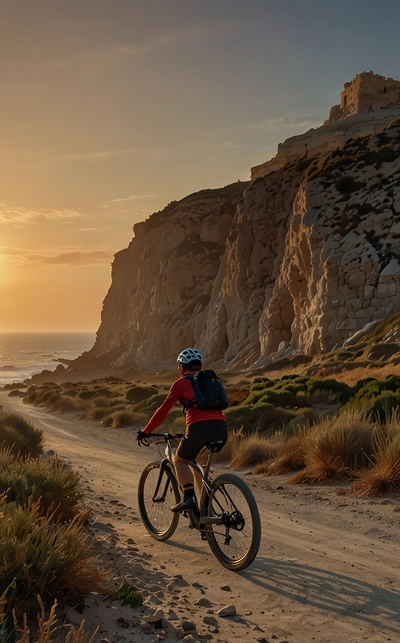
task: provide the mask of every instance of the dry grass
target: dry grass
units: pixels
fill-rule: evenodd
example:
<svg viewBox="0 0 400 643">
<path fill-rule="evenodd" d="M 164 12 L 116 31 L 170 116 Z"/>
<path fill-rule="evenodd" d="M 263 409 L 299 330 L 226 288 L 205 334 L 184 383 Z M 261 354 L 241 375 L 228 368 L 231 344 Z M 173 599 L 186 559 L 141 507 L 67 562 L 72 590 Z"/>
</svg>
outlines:
<svg viewBox="0 0 400 643">
<path fill-rule="evenodd" d="M 229 400 L 231 406 L 238 404 L 244 401 L 248 396 L 250 392 L 250 385 L 244 386 L 226 386 L 226 390 Z"/>
<path fill-rule="evenodd" d="M 26 613 L 23 614 L 22 623 L 19 623 L 14 609 L 13 618 L 17 643 L 60 643 L 61 640 L 64 643 L 93 643 L 99 629 L 99 626 L 92 635 L 88 634 L 85 630 L 85 621 L 83 620 L 77 630 L 71 625 L 66 634 L 64 626 L 58 624 L 57 608 L 58 604 L 55 600 L 47 617 L 45 607 L 39 594 L 37 598 L 40 609 L 37 620 L 37 634 L 32 636 L 28 623 L 28 619 Z"/>
<path fill-rule="evenodd" d="M 355 496 L 366 496 L 371 497 L 389 493 L 397 496 L 400 492 L 400 418 L 398 413 L 394 413 L 386 424 L 378 426 L 374 436 L 374 453 L 371 459 L 371 466 L 359 472 L 356 480 L 351 486 L 350 493 Z"/>
<path fill-rule="evenodd" d="M 142 421 L 143 415 L 135 412 L 123 409 L 120 409 L 106 416 L 102 421 L 103 426 L 107 426 L 113 428 L 121 428 L 134 425 L 134 424 Z"/>
<path fill-rule="evenodd" d="M 302 449 L 302 440 L 300 435 L 295 435 L 283 440 L 276 446 L 276 454 L 269 460 L 255 467 L 254 472 L 256 474 L 278 475 L 282 475 L 294 470 L 299 469 L 305 466 L 303 450 Z"/>
<path fill-rule="evenodd" d="M 316 483 L 320 484 L 338 478 L 348 478 L 355 472 L 368 464 L 368 460 L 373 450 L 373 425 L 366 418 L 362 412 L 349 411 L 333 418 L 326 418 L 301 434 L 301 447 L 305 464 L 305 468 L 289 480 L 287 484 Z"/>
<path fill-rule="evenodd" d="M 240 440 L 236 440 L 230 466 L 233 469 L 241 469 L 247 467 L 253 467 L 269 459 L 276 453 L 276 449 L 270 441 L 257 434 L 254 434 Z"/>
</svg>

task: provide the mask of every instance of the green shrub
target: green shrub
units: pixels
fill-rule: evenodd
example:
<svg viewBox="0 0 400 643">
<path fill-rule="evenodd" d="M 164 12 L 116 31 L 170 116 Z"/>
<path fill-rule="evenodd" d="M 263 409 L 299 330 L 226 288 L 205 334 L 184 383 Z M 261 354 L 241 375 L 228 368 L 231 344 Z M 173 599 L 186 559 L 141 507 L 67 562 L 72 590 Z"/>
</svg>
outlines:
<svg viewBox="0 0 400 643">
<path fill-rule="evenodd" d="M 125 581 L 123 581 L 119 588 L 115 593 L 116 598 L 121 601 L 123 606 L 128 605 L 135 609 L 139 607 L 143 604 L 143 597 L 137 589 Z"/>
<path fill-rule="evenodd" d="M 29 502 L 37 502 L 38 509 L 45 516 L 49 511 L 60 520 L 65 521 L 71 520 L 75 516 L 82 511 L 81 503 L 83 494 L 80 488 L 79 476 L 67 468 L 55 458 L 51 460 L 24 458 L 13 455 L 10 450 L 1 449 L 0 454 L 0 493 L 9 502 L 13 502 L 21 506 Z"/>
<path fill-rule="evenodd" d="M 94 390 L 83 390 L 78 393 L 78 398 L 79 398 L 84 400 L 91 399 L 96 395 L 96 391 Z"/>
<path fill-rule="evenodd" d="M 138 412 L 143 412 L 149 415 L 149 416 L 153 414 L 162 403 L 166 397 L 165 393 L 157 393 L 148 398 L 143 400 L 134 406 L 134 410 Z"/>
<path fill-rule="evenodd" d="M 271 431 L 281 427 L 287 422 L 295 416 L 294 412 L 277 407 L 272 404 L 266 404 L 261 402 L 251 407 L 245 405 L 241 405 L 229 408 L 225 412 L 228 425 L 231 429 L 238 429 L 242 427 L 245 433 Z"/>
<path fill-rule="evenodd" d="M 344 407 L 343 411 L 349 408 L 358 408 L 364 410 L 367 414 L 377 418 L 384 419 L 386 415 L 399 406 L 400 386 L 400 377 L 397 375 L 390 375 L 384 380 L 380 380 L 372 378 L 368 378 L 359 381 L 353 389 L 354 394 L 347 405 Z"/>
<path fill-rule="evenodd" d="M 343 404 L 346 403 L 352 394 L 352 388 L 344 382 L 338 381 L 332 378 L 322 379 L 317 379 L 311 378 L 307 384 L 308 393 L 312 396 L 319 395 L 322 393 L 331 395 L 335 399 Z"/>
<path fill-rule="evenodd" d="M 371 400 L 369 404 L 367 403 L 364 404 L 364 409 L 367 415 L 371 417 L 372 420 L 377 420 L 384 421 L 395 411 L 400 409 L 400 392 L 396 393 L 386 390 L 379 395 Z"/>
<path fill-rule="evenodd" d="M 7 595 L 7 613 L 15 608 L 19 616 L 24 612 L 30 613 L 36 606 L 36 595 L 40 595 L 44 601 L 52 603 L 55 599 L 61 603 L 80 604 L 91 592 L 109 593 L 105 584 L 106 572 L 97 567 L 97 558 L 91 551 L 88 538 L 82 527 L 82 518 L 78 517 L 66 525 L 52 522 L 49 518 L 43 517 L 35 504 L 28 508 L 22 508 L 13 503 L 8 503 L 3 499 L 0 503 L 0 512 L 2 516 L 0 523 L 0 595 Z"/>
<path fill-rule="evenodd" d="M 0 411 L 0 445 L 11 450 L 15 454 L 19 453 L 23 456 L 28 455 L 35 457 L 41 454 L 43 450 L 43 432 L 35 427 L 21 416 L 1 410 Z"/>
<path fill-rule="evenodd" d="M 149 398 L 154 395 L 158 392 L 156 388 L 152 387 L 135 386 L 128 389 L 125 396 L 127 400 L 134 403 L 138 403 Z"/>
<path fill-rule="evenodd" d="M 73 388 L 68 388 L 70 389 L 64 390 L 63 394 L 66 396 L 72 397 L 76 397 L 79 391 Z"/>
<path fill-rule="evenodd" d="M 109 398 L 114 396 L 115 392 L 112 391 L 108 388 L 99 386 L 95 386 L 95 393 L 94 397 L 98 397 Z"/>
</svg>

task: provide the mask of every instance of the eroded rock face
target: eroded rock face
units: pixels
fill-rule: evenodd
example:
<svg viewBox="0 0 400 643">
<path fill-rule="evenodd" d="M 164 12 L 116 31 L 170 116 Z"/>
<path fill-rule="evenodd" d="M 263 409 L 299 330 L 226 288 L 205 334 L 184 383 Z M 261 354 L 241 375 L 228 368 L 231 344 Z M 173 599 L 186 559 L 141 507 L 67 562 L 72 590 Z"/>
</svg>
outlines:
<svg viewBox="0 0 400 643">
<path fill-rule="evenodd" d="M 247 183 L 239 183 L 216 190 L 206 190 L 187 197 L 179 202 L 174 202 L 145 221 L 134 226 L 134 238 L 127 248 L 116 254 L 112 272 L 112 284 L 103 304 L 102 319 L 94 348 L 74 363 L 73 368 L 91 364 L 102 367 L 108 363 L 115 369 L 134 368 L 171 367 L 182 347 L 197 345 L 205 324 L 212 290 L 219 271 L 221 258 L 225 251 L 226 242 L 237 207 Z"/>
<path fill-rule="evenodd" d="M 106 365 L 114 370 L 133 368 L 173 368 L 177 354 L 185 347 L 195 346 L 203 352 L 208 364 L 220 368 L 246 368 L 299 352 L 315 354 L 330 350 L 370 324 L 400 310 L 400 108 L 395 121 L 376 133 L 374 120 L 370 134 L 342 143 L 324 157 L 319 151 L 293 157 L 281 168 L 259 177 L 249 185 L 239 183 L 220 190 L 206 190 L 175 203 L 134 228 L 135 236 L 129 247 L 116 255 L 111 288 L 104 302 L 102 321 L 94 348 L 71 366 Z"/>
<path fill-rule="evenodd" d="M 344 148 L 326 157 L 319 170 L 303 181 L 294 199 L 280 272 L 271 297 L 262 314 L 264 329 L 260 334 L 260 355 L 263 360 L 277 351 L 282 341 L 289 341 L 286 356 L 295 350 L 313 354 L 328 351 L 372 321 L 385 318 L 400 309 L 400 121 L 381 133 L 349 142 Z"/>
</svg>

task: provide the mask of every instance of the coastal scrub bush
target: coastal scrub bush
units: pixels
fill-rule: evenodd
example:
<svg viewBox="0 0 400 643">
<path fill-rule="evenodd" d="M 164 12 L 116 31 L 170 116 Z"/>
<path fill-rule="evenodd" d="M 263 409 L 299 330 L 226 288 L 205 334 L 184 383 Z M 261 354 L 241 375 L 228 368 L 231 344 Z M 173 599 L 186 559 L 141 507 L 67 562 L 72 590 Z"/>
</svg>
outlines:
<svg viewBox="0 0 400 643">
<path fill-rule="evenodd" d="M 246 404 L 230 407 L 226 409 L 225 414 L 228 425 L 231 429 L 238 429 L 242 427 L 245 433 L 251 433 L 257 431 L 261 432 L 268 430 L 272 431 L 280 427 L 294 417 L 295 412 L 281 408 L 269 403 L 259 402 L 251 407 Z"/>
<path fill-rule="evenodd" d="M 330 401 L 339 401 L 342 405 L 346 403 L 352 394 L 352 388 L 344 382 L 335 380 L 334 378 L 318 379 L 311 378 L 307 384 L 307 388 L 308 392 L 311 397 L 322 397 L 327 396 Z"/>
<path fill-rule="evenodd" d="M 13 502 L 20 506 L 25 505 L 29 502 L 37 502 L 37 511 L 44 515 L 51 514 L 53 518 L 63 522 L 73 519 L 77 514 L 82 512 L 81 502 L 84 494 L 80 488 L 80 477 L 75 473 L 67 468 L 55 458 L 50 460 L 27 458 L 13 455 L 11 451 L 3 448 L 0 452 L 0 493 L 7 502 Z"/>
<path fill-rule="evenodd" d="M 93 390 L 84 389 L 78 393 L 78 398 L 85 400 L 93 398 L 96 394 L 96 392 L 97 391 Z"/>
<path fill-rule="evenodd" d="M 10 449 L 12 453 L 16 454 L 18 453 L 22 456 L 29 455 L 35 457 L 41 454 L 43 450 L 43 432 L 35 427 L 21 416 L 16 414 L 0 410 L 0 446 Z"/>
<path fill-rule="evenodd" d="M 372 378 L 367 378 L 358 382 L 354 389 L 354 395 L 343 409 L 343 412 L 349 408 L 362 410 L 369 417 L 373 420 L 384 420 L 396 409 L 400 408 L 400 376 L 392 374 L 387 376 L 385 380 L 380 380 Z"/>
<path fill-rule="evenodd" d="M 134 424 L 142 419 L 142 415 L 132 411 L 122 409 L 113 412 L 105 417 L 102 421 L 103 426 L 108 426 L 112 428 L 120 428 L 129 426 Z"/>
<path fill-rule="evenodd" d="M 125 396 L 127 400 L 134 403 L 138 403 L 149 398 L 153 395 L 157 394 L 158 391 L 156 387 L 135 386 L 128 389 Z"/>
<path fill-rule="evenodd" d="M 134 410 L 138 412 L 142 411 L 148 415 L 152 415 L 155 411 L 165 399 L 165 393 L 157 393 L 143 400 L 134 406 Z"/>
<path fill-rule="evenodd" d="M 0 524 L 0 595 L 7 596 L 7 613 L 14 608 L 19 616 L 24 612 L 31 613 L 36 607 L 36 595 L 40 595 L 45 603 L 56 600 L 63 604 L 81 604 L 91 592 L 109 593 L 105 582 L 107 571 L 97 566 L 98 558 L 93 554 L 89 544 L 89 538 L 82 526 L 84 517 L 78 516 L 66 526 L 41 515 L 37 504 L 22 508 L 13 503 L 7 503 L 3 497 L 0 501 L 0 513 L 2 517 Z"/>
</svg>

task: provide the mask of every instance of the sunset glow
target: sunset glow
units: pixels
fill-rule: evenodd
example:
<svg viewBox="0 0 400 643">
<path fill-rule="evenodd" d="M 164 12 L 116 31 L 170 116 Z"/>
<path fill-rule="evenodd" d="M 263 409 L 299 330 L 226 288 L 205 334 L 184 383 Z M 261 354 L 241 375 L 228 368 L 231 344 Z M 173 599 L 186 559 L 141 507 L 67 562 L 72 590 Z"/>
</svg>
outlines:
<svg viewBox="0 0 400 643">
<path fill-rule="evenodd" d="M 130 244 L 133 225 L 170 203 L 198 190 L 223 186 L 238 180 L 249 180 L 251 167 L 274 157 L 279 142 L 319 125 L 328 117 L 331 106 L 339 102 L 342 85 L 364 70 L 398 78 L 400 6 L 388 0 L 357 0 L 328 3 L 317 0 L 251 0 L 247 2 L 196 0 L 152 0 L 151 4 L 132 0 L 69 0 L 21 0 L 2 4 L 0 11 L 0 64 L 2 95 L 0 114 L 0 331 L 95 331 L 100 323 L 101 305 L 111 282 L 111 263 L 115 253 Z"/>
</svg>

